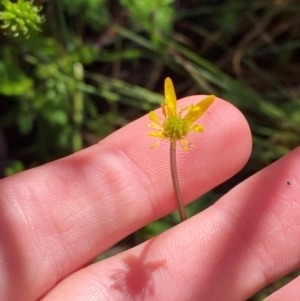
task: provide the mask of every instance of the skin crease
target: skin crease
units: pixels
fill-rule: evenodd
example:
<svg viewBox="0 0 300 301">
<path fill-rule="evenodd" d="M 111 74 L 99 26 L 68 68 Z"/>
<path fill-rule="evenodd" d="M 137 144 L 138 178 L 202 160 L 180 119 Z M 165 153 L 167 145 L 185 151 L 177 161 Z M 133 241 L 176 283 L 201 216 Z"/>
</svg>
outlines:
<svg viewBox="0 0 300 301">
<path fill-rule="evenodd" d="M 299 221 L 300 209 L 299 190 L 300 148 L 233 188 L 213 206 L 145 243 L 115 256 L 92 265 L 85 266 L 91 259 L 134 231 L 176 209 L 171 183 L 168 158 L 169 144 L 163 141 L 155 150 L 148 149 L 153 140 L 147 136 L 149 119 L 145 116 L 121 129 L 94 146 L 67 157 L 4 179 L 0 181 L 0 282 L 1 300 L 20 301 L 89 300 L 178 300 L 243 301 L 270 282 L 299 267 L 300 263 L 300 230 Z M 196 149 L 186 152 L 178 151 L 178 170 L 183 199 L 188 203 L 229 178 L 240 170 L 248 160 L 251 150 L 251 133 L 243 116 L 235 107 L 218 98 L 199 121 L 206 127 L 203 134 L 187 136 L 197 144 Z M 299 281 L 295 280 L 268 298 L 268 301 L 294 301 L 300 290 Z M 199 96 L 192 96 L 179 101 L 179 107 L 199 101 Z"/>
</svg>

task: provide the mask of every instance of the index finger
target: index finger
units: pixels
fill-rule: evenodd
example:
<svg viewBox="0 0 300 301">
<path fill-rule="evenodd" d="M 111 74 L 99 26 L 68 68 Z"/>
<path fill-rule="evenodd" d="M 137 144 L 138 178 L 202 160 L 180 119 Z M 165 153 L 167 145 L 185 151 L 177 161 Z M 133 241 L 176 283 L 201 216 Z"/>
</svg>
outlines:
<svg viewBox="0 0 300 301">
<path fill-rule="evenodd" d="M 148 117 L 143 117 L 116 132 L 98 144 L 73 155 L 0 181 L 1 200 L 1 273 L 1 288 L 6 300 L 35 300 L 46 292 L 60 280 L 127 235 L 156 219 L 170 213 L 175 207 L 169 164 L 169 145 L 162 143 L 156 150 L 150 150 L 151 139 L 147 135 Z M 237 172 L 247 162 L 251 149 L 251 136 L 248 125 L 242 114 L 235 107 L 218 98 L 200 121 L 206 126 L 204 134 L 192 137 L 198 146 L 190 152 L 178 152 L 178 169 L 183 198 L 187 203 L 225 180 Z M 180 101 L 180 105 L 199 101 L 199 96 L 193 96 Z"/>
</svg>

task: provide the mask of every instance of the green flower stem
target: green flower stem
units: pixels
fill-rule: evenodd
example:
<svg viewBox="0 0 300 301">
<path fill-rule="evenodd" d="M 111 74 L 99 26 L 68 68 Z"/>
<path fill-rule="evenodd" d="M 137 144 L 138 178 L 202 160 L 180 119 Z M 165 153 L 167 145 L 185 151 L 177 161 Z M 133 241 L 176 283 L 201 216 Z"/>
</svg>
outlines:
<svg viewBox="0 0 300 301">
<path fill-rule="evenodd" d="M 180 216 L 181 222 L 187 219 L 186 213 L 184 207 L 181 194 L 179 182 L 177 169 L 176 154 L 176 140 L 171 140 L 170 145 L 170 160 L 171 172 L 173 187 L 176 201 Z"/>
</svg>

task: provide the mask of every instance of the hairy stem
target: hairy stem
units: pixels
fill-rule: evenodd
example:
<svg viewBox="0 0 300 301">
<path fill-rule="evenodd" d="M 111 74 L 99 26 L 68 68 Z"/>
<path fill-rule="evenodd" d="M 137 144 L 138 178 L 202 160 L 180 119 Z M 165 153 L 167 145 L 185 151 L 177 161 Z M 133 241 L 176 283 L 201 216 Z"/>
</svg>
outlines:
<svg viewBox="0 0 300 301">
<path fill-rule="evenodd" d="M 170 142 L 170 160 L 171 172 L 173 187 L 176 201 L 180 216 L 181 222 L 187 219 L 181 195 L 180 187 L 178 177 L 177 167 L 176 156 L 176 140 Z"/>
</svg>

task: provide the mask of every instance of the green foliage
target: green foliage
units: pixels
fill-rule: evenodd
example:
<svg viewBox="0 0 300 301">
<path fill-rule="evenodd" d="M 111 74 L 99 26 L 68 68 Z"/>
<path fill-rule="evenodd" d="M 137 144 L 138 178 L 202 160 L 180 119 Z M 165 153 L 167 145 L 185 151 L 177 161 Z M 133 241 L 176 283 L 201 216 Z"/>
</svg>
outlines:
<svg viewBox="0 0 300 301">
<path fill-rule="evenodd" d="M 33 80 L 24 73 L 13 61 L 14 57 L 13 55 L 14 51 L 11 47 L 6 46 L 0 49 L 0 53 L 3 58 L 0 62 L 0 94 L 8 96 L 20 96 L 26 93 L 33 85 Z"/>
<path fill-rule="evenodd" d="M 89 26 L 95 30 L 98 30 L 107 25 L 109 21 L 109 13 L 107 7 L 107 0 L 60 0 L 63 9 L 72 16 L 76 16 L 81 13 L 83 19 Z"/>
<path fill-rule="evenodd" d="M 44 17 L 39 14 L 42 8 L 33 5 L 33 0 L 29 1 L 23 0 L 19 0 L 15 3 L 8 0 L 2 0 L 2 4 L 4 7 L 4 11 L 0 12 L 0 20 L 2 20 L 3 24 L 1 27 L 6 31 L 4 32 L 15 37 L 23 36 L 27 38 L 30 36 L 30 31 L 33 30 L 38 31 L 40 30 L 39 26 L 45 21 Z"/>
<path fill-rule="evenodd" d="M 9 176 L 22 171 L 25 169 L 23 163 L 21 161 L 17 160 L 16 160 L 12 162 L 11 165 L 5 168 L 4 173 L 7 176 Z"/>
<path fill-rule="evenodd" d="M 132 17 L 132 21 L 137 24 L 141 24 L 146 31 L 150 34 L 152 40 L 156 47 L 160 46 L 161 41 L 164 36 L 169 36 L 172 32 L 175 15 L 174 6 L 173 7 L 174 0 L 147 0 L 143 1 L 129 0 L 120 0 L 121 4 L 131 13 Z"/>
</svg>

